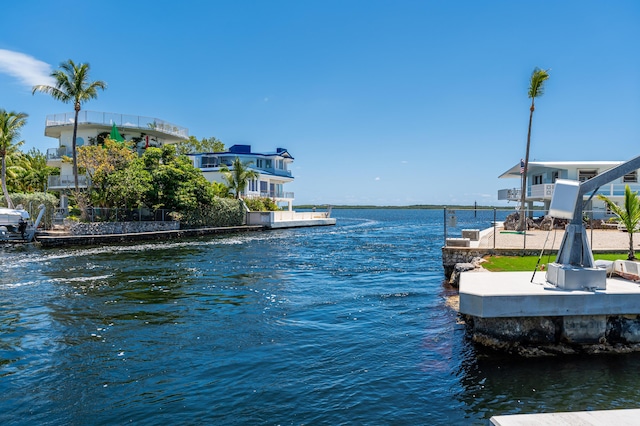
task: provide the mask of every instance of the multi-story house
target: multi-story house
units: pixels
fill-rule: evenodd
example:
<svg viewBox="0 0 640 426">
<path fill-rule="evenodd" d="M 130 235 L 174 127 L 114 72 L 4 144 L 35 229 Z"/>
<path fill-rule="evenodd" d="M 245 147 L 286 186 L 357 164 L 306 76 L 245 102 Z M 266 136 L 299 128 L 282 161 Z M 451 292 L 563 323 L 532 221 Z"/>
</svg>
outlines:
<svg viewBox="0 0 640 426">
<path fill-rule="evenodd" d="M 291 212 L 294 198 L 293 192 L 284 192 L 284 185 L 294 180 L 288 166 L 293 162 L 293 158 L 286 149 L 278 148 L 272 153 L 259 153 L 251 152 L 251 145 L 234 145 L 225 152 L 189 154 L 194 166 L 200 169 L 210 182 L 227 183 L 219 169 L 223 166 L 230 167 L 237 156 L 243 162 L 250 162 L 249 166 L 258 173 L 258 178 L 248 182 L 244 197 L 268 197 L 280 205 L 286 204 Z M 189 138 L 188 129 L 156 118 L 112 113 L 89 111 L 79 111 L 76 147 L 96 143 L 101 138 L 109 136 L 115 126 L 124 139 L 134 141 L 140 155 L 148 146 L 159 147 L 165 144 L 173 144 Z M 74 188 L 74 177 L 71 163 L 62 161 L 64 155 L 71 158 L 74 117 L 74 112 L 46 116 L 45 135 L 58 139 L 58 147 L 47 149 L 47 166 L 60 168 L 60 175 L 49 176 L 48 190 L 61 191 L 61 210 L 64 215 L 68 204 L 65 191 Z M 86 188 L 88 183 L 86 175 L 78 175 L 79 187 Z"/>
<path fill-rule="evenodd" d="M 236 158 L 245 163 L 258 174 L 257 178 L 249 181 L 243 196 L 248 197 L 264 197 L 273 199 L 278 205 L 285 204 L 291 212 L 294 198 L 293 192 L 284 192 L 284 185 L 294 180 L 288 166 L 295 160 L 285 148 L 277 148 L 275 152 L 267 153 L 251 152 L 251 145 L 234 145 L 227 151 L 221 152 L 190 154 L 195 167 L 201 169 L 205 177 L 211 182 L 217 182 L 226 183 L 223 175 L 220 170 L 223 166 L 230 167 Z"/>
<path fill-rule="evenodd" d="M 156 118 L 113 113 L 89 111 L 80 111 L 78 117 L 78 124 L 76 142 L 77 147 L 94 143 L 100 138 L 109 135 L 115 125 L 120 133 L 125 139 L 134 141 L 140 153 L 145 147 L 154 146 L 161 146 L 166 143 L 175 143 L 189 138 L 188 129 Z M 73 167 L 71 163 L 62 161 L 63 156 L 72 157 L 72 143 L 75 112 L 63 113 L 46 116 L 45 135 L 58 139 L 58 147 L 47 149 L 47 166 L 60 168 L 60 175 L 50 175 L 48 181 L 48 190 L 62 191 L 60 208 L 67 209 L 67 199 L 64 191 L 74 187 Z M 78 175 L 79 188 L 87 188 L 87 175 Z"/>
<path fill-rule="evenodd" d="M 530 161 L 528 165 L 526 196 L 526 209 L 529 211 L 541 209 L 548 212 L 554 189 L 554 185 L 557 179 L 568 179 L 582 182 L 592 178 L 613 167 L 620 165 L 624 161 Z M 604 195 L 619 205 L 623 205 L 625 186 L 629 184 L 631 191 L 640 191 L 640 184 L 638 180 L 638 169 L 621 178 L 600 187 L 596 193 Z M 518 178 L 518 186 L 511 189 L 502 189 L 498 191 L 498 200 L 506 200 L 521 203 L 521 166 L 520 162 L 499 176 L 499 178 Z M 589 194 L 583 199 L 586 204 L 584 210 L 593 212 L 593 218 L 606 218 L 612 215 L 607 209 L 604 202 Z"/>
</svg>

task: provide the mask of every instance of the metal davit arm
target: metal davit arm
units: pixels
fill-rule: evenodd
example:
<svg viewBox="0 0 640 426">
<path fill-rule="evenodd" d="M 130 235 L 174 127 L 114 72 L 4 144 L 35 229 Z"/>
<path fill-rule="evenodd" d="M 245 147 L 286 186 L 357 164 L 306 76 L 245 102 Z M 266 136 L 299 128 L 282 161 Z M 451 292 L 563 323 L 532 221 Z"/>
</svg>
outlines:
<svg viewBox="0 0 640 426">
<path fill-rule="evenodd" d="M 631 172 L 640 168 L 640 155 L 631 160 L 610 169 L 580 184 L 578 192 L 577 200 L 571 222 L 567 227 L 566 231 L 559 249 L 556 262 L 563 265 L 568 265 L 580 267 L 592 268 L 594 265 L 593 255 L 591 250 L 582 218 L 584 205 L 583 200 L 583 196 L 591 192 L 595 193 L 601 186 L 626 175 Z"/>
</svg>

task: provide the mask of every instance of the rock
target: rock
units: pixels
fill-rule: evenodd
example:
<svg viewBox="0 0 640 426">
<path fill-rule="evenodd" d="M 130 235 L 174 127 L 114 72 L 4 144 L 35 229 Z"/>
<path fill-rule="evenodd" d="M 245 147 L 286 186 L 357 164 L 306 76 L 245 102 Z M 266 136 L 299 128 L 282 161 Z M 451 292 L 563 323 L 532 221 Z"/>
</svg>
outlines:
<svg viewBox="0 0 640 426">
<path fill-rule="evenodd" d="M 459 285 L 460 274 L 463 272 L 472 270 L 476 269 L 476 264 L 472 263 L 456 263 L 453 271 L 450 278 L 449 283 L 457 288 Z"/>
</svg>

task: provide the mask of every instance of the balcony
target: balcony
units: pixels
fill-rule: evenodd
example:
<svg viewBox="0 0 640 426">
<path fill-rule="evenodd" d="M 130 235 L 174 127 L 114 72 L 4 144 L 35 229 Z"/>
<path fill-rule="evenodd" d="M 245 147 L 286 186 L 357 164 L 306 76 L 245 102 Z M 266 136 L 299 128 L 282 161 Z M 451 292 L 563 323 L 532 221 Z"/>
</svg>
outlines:
<svg viewBox="0 0 640 426">
<path fill-rule="evenodd" d="M 609 197 L 624 197 L 625 187 L 627 184 L 633 192 L 640 191 L 640 184 L 636 183 L 612 183 L 601 186 L 596 193 Z M 554 184 L 539 184 L 528 187 L 527 200 L 540 201 L 552 199 L 554 188 Z M 520 201 L 521 191 L 519 188 L 514 188 L 510 189 L 502 189 L 498 191 L 498 200 L 516 201 Z"/>
<path fill-rule="evenodd" d="M 295 197 L 293 192 L 275 191 L 262 191 L 258 194 L 254 193 L 247 194 L 247 197 L 251 198 L 252 197 L 256 197 L 276 199 L 287 200 L 291 199 L 292 201 Z"/>
<path fill-rule="evenodd" d="M 511 189 L 502 189 L 498 191 L 498 200 L 517 201 L 519 201 L 521 196 L 521 190 L 519 189 L 513 188 Z"/>
<path fill-rule="evenodd" d="M 47 149 L 46 157 L 47 161 L 52 160 L 61 160 L 63 156 L 72 157 L 72 149 L 69 147 L 61 147 L 59 148 L 51 148 Z"/>
<path fill-rule="evenodd" d="M 92 111 L 80 111 L 78 117 L 78 125 L 83 124 L 96 125 L 110 127 L 115 123 L 118 128 L 129 128 L 139 130 L 155 131 L 183 139 L 189 139 L 188 129 L 156 118 L 151 117 Z M 54 127 L 70 125 L 74 123 L 75 112 L 64 113 L 51 115 L 46 116 L 46 131 Z M 48 134 L 45 132 L 47 136 L 56 137 L 61 136 L 55 132 Z"/>
<path fill-rule="evenodd" d="M 74 175 L 50 175 L 48 178 L 48 190 L 54 190 L 71 189 L 75 187 L 74 179 Z M 78 186 L 85 189 L 88 185 L 89 180 L 87 175 L 78 175 Z"/>
</svg>

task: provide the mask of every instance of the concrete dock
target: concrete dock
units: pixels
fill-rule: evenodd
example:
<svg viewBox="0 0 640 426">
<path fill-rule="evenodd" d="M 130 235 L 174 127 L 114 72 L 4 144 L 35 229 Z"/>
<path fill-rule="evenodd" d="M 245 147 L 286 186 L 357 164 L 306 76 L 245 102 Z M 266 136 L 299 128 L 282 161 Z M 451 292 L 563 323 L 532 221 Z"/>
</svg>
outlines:
<svg viewBox="0 0 640 426">
<path fill-rule="evenodd" d="M 547 425 L 552 426 L 574 425 L 591 426 L 634 426 L 640 424 L 640 409 L 622 409 L 618 410 L 608 410 L 554 413 L 528 414 L 497 416 L 491 417 L 490 421 L 493 426 L 543 426 Z"/>
<path fill-rule="evenodd" d="M 606 289 L 590 291 L 579 290 L 569 291 L 559 289 L 545 281 L 545 271 L 537 271 L 532 283 L 533 272 L 466 272 L 460 275 L 460 313 L 485 318 L 552 316 L 608 315 L 640 314 L 640 284 L 632 281 L 614 277 L 607 278 Z"/>
</svg>

